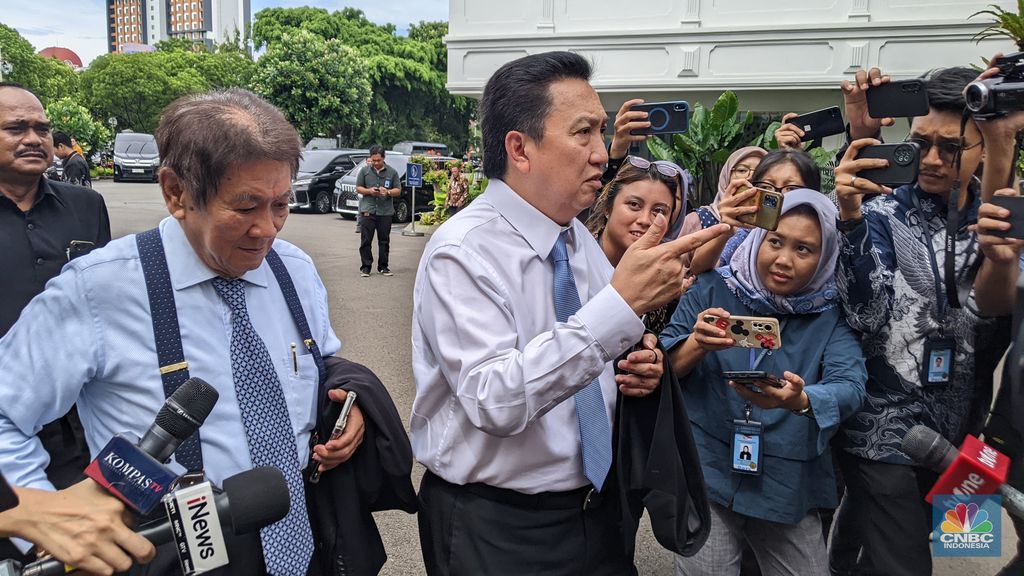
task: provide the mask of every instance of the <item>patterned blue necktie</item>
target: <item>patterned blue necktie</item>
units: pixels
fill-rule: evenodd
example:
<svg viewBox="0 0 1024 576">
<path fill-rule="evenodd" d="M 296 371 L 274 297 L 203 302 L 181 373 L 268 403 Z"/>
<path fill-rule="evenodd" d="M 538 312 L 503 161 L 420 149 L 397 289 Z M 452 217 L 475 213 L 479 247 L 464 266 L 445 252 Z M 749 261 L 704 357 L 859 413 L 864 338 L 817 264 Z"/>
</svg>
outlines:
<svg viewBox="0 0 1024 576">
<path fill-rule="evenodd" d="M 236 393 L 246 434 L 251 460 L 254 467 L 273 466 L 281 470 L 286 480 L 291 498 L 291 505 L 287 516 L 282 520 L 261 530 L 261 540 L 268 573 L 274 576 L 305 575 L 313 552 L 312 534 L 305 505 L 304 490 L 294 433 L 281 384 L 266 346 L 250 322 L 246 304 L 243 279 L 214 278 L 213 286 L 232 311 L 232 327 L 230 343 L 231 364 Z"/>
<path fill-rule="evenodd" d="M 574 394 L 581 444 L 584 476 L 591 481 L 597 490 L 601 491 L 612 462 L 611 431 L 600 384 L 598 378 L 594 378 L 589 384 Z M 568 258 L 566 243 L 567 229 L 559 235 L 550 255 L 554 262 L 554 304 L 557 322 L 564 323 L 582 307 Z"/>
</svg>

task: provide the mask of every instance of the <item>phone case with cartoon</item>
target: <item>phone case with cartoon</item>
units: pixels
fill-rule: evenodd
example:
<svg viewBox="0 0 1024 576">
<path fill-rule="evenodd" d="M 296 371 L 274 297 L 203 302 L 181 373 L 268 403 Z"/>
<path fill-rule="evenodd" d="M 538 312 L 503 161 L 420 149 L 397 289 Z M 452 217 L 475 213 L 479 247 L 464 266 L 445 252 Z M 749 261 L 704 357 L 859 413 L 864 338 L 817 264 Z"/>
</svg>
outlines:
<svg viewBox="0 0 1024 576">
<path fill-rule="evenodd" d="M 721 318 L 711 315 L 706 315 L 704 321 L 727 331 L 728 335 L 733 339 L 736 347 L 777 350 L 782 347 L 780 326 L 777 319 L 769 317 L 756 317 L 732 316 L 727 319 Z"/>
</svg>

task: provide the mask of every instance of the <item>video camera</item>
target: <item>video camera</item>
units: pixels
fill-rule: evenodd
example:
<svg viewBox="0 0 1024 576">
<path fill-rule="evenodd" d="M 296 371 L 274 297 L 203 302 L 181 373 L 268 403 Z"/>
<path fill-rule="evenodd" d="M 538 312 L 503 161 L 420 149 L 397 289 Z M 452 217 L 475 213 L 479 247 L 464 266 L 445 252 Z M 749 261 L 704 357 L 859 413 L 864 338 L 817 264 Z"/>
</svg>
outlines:
<svg viewBox="0 0 1024 576">
<path fill-rule="evenodd" d="M 995 118 L 1016 110 L 1024 110 L 1024 52 L 1017 52 L 999 58 L 991 62 L 991 66 L 998 67 L 1000 71 L 998 76 L 970 83 L 966 89 L 965 96 L 967 107 L 975 116 L 985 118 Z"/>
</svg>

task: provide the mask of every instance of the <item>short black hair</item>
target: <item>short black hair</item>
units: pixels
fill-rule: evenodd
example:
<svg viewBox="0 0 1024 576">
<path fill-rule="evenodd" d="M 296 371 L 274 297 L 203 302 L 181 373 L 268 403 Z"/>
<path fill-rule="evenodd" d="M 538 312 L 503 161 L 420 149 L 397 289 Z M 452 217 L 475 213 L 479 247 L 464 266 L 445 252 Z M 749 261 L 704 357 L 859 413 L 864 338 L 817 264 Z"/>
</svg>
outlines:
<svg viewBox="0 0 1024 576">
<path fill-rule="evenodd" d="M 66 146 L 71 149 L 72 145 L 70 135 L 64 132 L 59 131 L 52 134 L 53 143 L 54 147 L 62 145 Z"/>
<path fill-rule="evenodd" d="M 765 174 L 776 165 L 788 163 L 795 166 L 804 182 L 804 187 L 817 191 L 821 191 L 821 170 L 810 155 L 804 150 L 797 148 L 781 148 L 767 152 L 750 178 L 751 184 L 763 179 Z"/>
<path fill-rule="evenodd" d="M 507 156 L 505 148 L 505 136 L 512 131 L 522 132 L 539 143 L 543 138 L 544 124 L 551 104 L 549 88 L 552 83 L 565 79 L 577 79 L 589 81 L 592 74 L 592 67 L 586 59 L 575 53 L 564 51 L 554 51 L 526 56 L 506 63 L 493 74 L 485 86 L 480 105 L 484 173 L 488 178 L 501 179 L 505 177 L 507 166 Z"/>
<path fill-rule="evenodd" d="M 371 156 L 375 155 L 379 155 L 383 158 L 386 157 L 385 148 L 381 145 L 374 145 L 369 148 L 369 155 Z"/>
<path fill-rule="evenodd" d="M 932 70 L 925 75 L 927 82 L 927 90 L 930 108 L 937 111 L 953 113 L 960 116 L 967 107 L 963 92 L 967 85 L 975 80 L 980 72 L 968 67 L 952 67 Z"/>
</svg>

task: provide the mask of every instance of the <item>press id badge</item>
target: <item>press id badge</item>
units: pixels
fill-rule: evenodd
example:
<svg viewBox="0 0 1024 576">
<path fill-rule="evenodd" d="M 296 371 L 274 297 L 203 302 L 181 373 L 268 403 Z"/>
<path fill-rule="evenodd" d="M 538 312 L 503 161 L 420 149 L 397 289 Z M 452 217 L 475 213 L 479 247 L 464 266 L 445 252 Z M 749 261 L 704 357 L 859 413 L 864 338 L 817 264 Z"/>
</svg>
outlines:
<svg viewBox="0 0 1024 576">
<path fill-rule="evenodd" d="M 944 337 L 931 337 L 926 340 L 923 355 L 924 365 L 922 369 L 921 380 L 924 386 L 933 386 L 949 384 L 954 365 L 956 346 L 954 339 Z"/>
<path fill-rule="evenodd" d="M 762 468 L 762 452 L 761 448 L 762 434 L 762 426 L 760 422 L 745 420 L 733 420 L 734 431 L 732 445 L 732 470 L 737 473 L 753 475 L 760 475 Z"/>
</svg>

